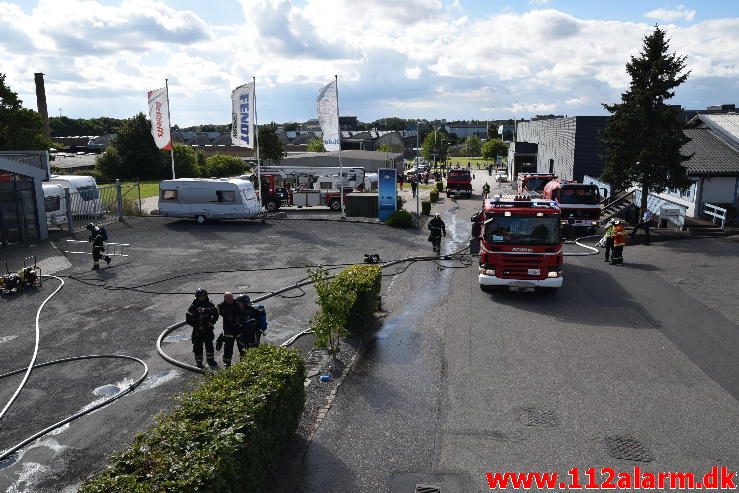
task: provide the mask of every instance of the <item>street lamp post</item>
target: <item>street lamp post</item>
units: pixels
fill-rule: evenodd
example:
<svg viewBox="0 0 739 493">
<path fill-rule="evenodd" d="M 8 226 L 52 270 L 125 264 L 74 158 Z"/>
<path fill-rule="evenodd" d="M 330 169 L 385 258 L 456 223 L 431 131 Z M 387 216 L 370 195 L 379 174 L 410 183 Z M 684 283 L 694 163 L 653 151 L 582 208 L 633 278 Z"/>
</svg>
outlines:
<svg viewBox="0 0 739 493">
<path fill-rule="evenodd" d="M 417 214 L 417 227 L 420 227 L 420 182 L 419 178 L 420 156 L 420 122 L 417 121 L 416 125 L 417 127 L 417 145 L 416 168 L 415 172 L 416 190 Z"/>
</svg>

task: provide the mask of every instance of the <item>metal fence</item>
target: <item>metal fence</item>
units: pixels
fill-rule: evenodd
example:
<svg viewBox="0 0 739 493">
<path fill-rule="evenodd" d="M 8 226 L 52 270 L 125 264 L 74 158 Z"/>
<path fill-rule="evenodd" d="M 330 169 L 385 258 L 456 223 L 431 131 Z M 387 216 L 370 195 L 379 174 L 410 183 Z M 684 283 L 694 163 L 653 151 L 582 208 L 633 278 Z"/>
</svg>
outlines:
<svg viewBox="0 0 739 493">
<path fill-rule="evenodd" d="M 103 224 L 124 220 L 128 216 L 142 215 L 140 189 L 139 183 L 122 185 L 118 180 L 116 184 L 85 188 L 71 193 L 67 190 L 65 194 L 65 199 L 66 229 L 71 232 L 83 230 L 88 223 Z"/>
</svg>

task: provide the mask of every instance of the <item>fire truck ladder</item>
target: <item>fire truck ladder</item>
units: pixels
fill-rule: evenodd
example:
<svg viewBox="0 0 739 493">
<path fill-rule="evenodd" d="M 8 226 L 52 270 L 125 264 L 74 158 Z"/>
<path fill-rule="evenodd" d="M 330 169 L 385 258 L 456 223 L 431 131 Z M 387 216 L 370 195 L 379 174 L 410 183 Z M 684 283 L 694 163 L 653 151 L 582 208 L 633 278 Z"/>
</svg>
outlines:
<svg viewBox="0 0 739 493">
<path fill-rule="evenodd" d="M 70 248 L 83 248 L 80 250 L 65 250 L 64 253 L 73 254 L 83 254 L 92 255 L 92 243 L 80 240 L 66 240 Z M 125 248 L 130 246 L 130 244 L 122 243 L 114 243 L 104 242 L 105 250 L 105 255 L 110 256 L 128 257 L 128 253 L 125 253 Z"/>
</svg>

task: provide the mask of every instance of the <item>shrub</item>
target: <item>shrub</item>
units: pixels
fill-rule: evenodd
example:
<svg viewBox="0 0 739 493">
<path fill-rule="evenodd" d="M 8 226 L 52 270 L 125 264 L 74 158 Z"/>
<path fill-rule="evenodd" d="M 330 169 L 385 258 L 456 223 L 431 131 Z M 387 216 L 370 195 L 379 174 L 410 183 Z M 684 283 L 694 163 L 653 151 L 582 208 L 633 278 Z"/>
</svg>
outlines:
<svg viewBox="0 0 739 493">
<path fill-rule="evenodd" d="M 248 351 L 240 363 L 207 376 L 199 387 L 179 398 L 180 403 L 171 413 L 158 416 L 156 424 L 137 436 L 126 451 L 111 455 L 109 467 L 85 483 L 79 493 L 170 492 L 216 492 L 223 493 L 240 491 L 263 492 L 269 487 L 270 475 L 295 431 L 305 403 L 304 381 L 305 373 L 303 358 L 297 350 L 264 345 Z"/>
<path fill-rule="evenodd" d="M 321 348 L 326 348 L 334 355 L 337 351 L 340 338 L 347 335 L 347 327 L 351 308 L 354 304 L 357 297 L 356 293 L 345 287 L 335 279 L 330 279 L 327 272 L 324 268 L 320 267 L 314 270 L 308 269 L 309 277 L 313 281 L 318 297 L 317 302 L 320 308 L 310 320 L 310 326 L 315 335 L 314 346 Z"/>
<path fill-rule="evenodd" d="M 402 210 L 398 210 L 388 217 L 388 218 L 385 222 L 388 226 L 402 228 L 407 228 L 412 227 L 413 223 L 413 219 L 411 215 L 408 211 Z"/>
<path fill-rule="evenodd" d="M 175 173 L 178 178 L 189 178 L 200 177 L 201 171 L 198 166 L 196 151 L 188 145 L 175 143 L 173 147 L 175 167 Z M 169 151 L 162 151 L 162 160 L 167 163 L 169 171 L 168 175 L 171 175 L 171 157 Z"/>
<path fill-rule="evenodd" d="M 218 177 L 237 176 L 243 174 L 245 168 L 245 164 L 239 157 L 216 154 L 205 159 L 205 169 L 203 172 L 203 176 L 210 177 Z"/>
<path fill-rule="evenodd" d="M 339 289 L 347 293 L 355 293 L 355 300 L 349 311 L 348 324 L 346 328 L 350 333 L 360 333 L 369 327 L 374 318 L 374 314 L 380 307 L 380 298 L 382 275 L 380 266 L 363 264 L 349 267 L 340 272 L 334 280 Z"/>
<path fill-rule="evenodd" d="M 436 203 L 439 199 L 439 191 L 435 190 L 431 190 L 430 193 L 430 202 L 432 203 Z"/>
<path fill-rule="evenodd" d="M 396 210 L 399 211 L 403 209 L 404 205 L 406 202 L 406 200 L 399 195 L 396 195 Z"/>
<path fill-rule="evenodd" d="M 436 189 L 438 192 L 442 192 L 444 189 L 444 187 L 443 180 L 437 180 L 436 183 Z"/>
<path fill-rule="evenodd" d="M 424 215 L 429 216 L 431 212 L 431 201 L 430 201 L 425 200 L 421 202 L 421 214 Z"/>
<path fill-rule="evenodd" d="M 105 149 L 105 151 L 101 154 L 95 157 L 95 170 L 99 172 L 103 177 L 113 178 L 121 176 L 122 170 L 122 160 L 115 147 L 110 146 Z"/>
</svg>

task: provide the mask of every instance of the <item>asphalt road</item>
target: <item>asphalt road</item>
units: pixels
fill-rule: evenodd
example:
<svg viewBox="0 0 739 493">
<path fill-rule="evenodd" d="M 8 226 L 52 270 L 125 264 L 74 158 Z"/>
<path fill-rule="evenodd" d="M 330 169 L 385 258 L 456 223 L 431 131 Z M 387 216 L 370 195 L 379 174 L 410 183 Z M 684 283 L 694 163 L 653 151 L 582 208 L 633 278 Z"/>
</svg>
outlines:
<svg viewBox="0 0 739 493">
<path fill-rule="evenodd" d="M 739 470 L 739 333 L 736 308 L 739 289 L 739 241 L 735 238 L 712 240 L 687 240 L 626 248 L 624 266 L 612 266 L 599 257 L 567 257 L 564 285 L 556 295 L 520 293 L 485 294 L 478 287 L 475 268 L 439 270 L 428 264 L 417 265 L 393 281 L 391 292 L 409 293 L 404 297 L 386 297 L 385 306 L 392 314 L 352 373 L 347 378 L 329 414 L 316 435 L 294 480 L 286 482 L 294 492 L 413 492 L 417 484 L 441 485 L 444 492 L 489 491 L 484 473 L 510 471 L 557 471 L 563 475 L 573 467 L 612 467 L 617 471 L 630 471 L 636 464 L 649 471 L 689 471 L 702 474 L 715 465 Z M 469 219 L 480 198 L 442 204 L 443 218 L 456 232 L 458 242 L 469 229 Z M 607 448 L 607 436 L 631 445 L 644 461 L 611 458 Z"/>
<path fill-rule="evenodd" d="M 43 260 L 45 274 L 55 265 L 61 276 L 75 275 L 85 283 L 66 278 L 66 286 L 42 311 L 39 362 L 86 354 L 115 353 L 139 357 L 149 365 L 150 377 L 132 394 L 24 448 L 14 462 L 0 464 L 0 492 L 72 492 L 85 477 L 103 467 L 106 455 L 127 446 L 136 433 L 152 423 L 156 414 L 173 407 L 172 397 L 197 382 L 201 377 L 170 366 L 157 355 L 154 342 L 165 327 L 183 319 L 195 289 L 201 286 L 212 292 L 262 292 L 284 287 L 306 277 L 305 265 L 362 262 L 364 253 L 377 253 L 386 260 L 418 253 L 418 234 L 390 229 L 382 225 L 307 221 L 227 222 L 198 225 L 193 222 L 151 217 L 108 226 L 111 241 L 130 243 L 129 258 L 114 258 L 110 266 L 91 272 L 91 256 L 69 255 L 71 264 L 48 244 L 6 249 L 1 253 L 16 270 L 24 256 L 33 253 Z M 98 360 L 71 363 L 35 370 L 23 392 L 0 424 L 0 450 L 130 384 L 142 371 L 136 364 L 111 360 Z M 42 289 L 0 299 L 0 374 L 28 365 L 34 345 L 34 317 L 41 302 L 59 283 L 48 279 Z M 274 298 L 264 301 L 270 325 L 265 340 L 276 345 L 308 327 L 308 320 L 315 313 L 314 292 L 306 287 L 307 296 L 296 298 Z M 164 346 L 169 354 L 189 363 L 193 361 L 188 329 L 175 331 Z M 0 403 L 4 405 L 20 381 L 20 376 L 0 380 Z M 97 284 L 131 287 L 198 272 L 140 288 L 151 293 L 97 288 Z M 216 272 L 237 269 L 268 269 L 285 266 L 297 267 L 291 270 L 264 270 L 256 272 Z M 223 298 L 215 293 L 210 298 L 217 303 Z M 64 250 L 63 239 L 56 244 Z"/>
</svg>

